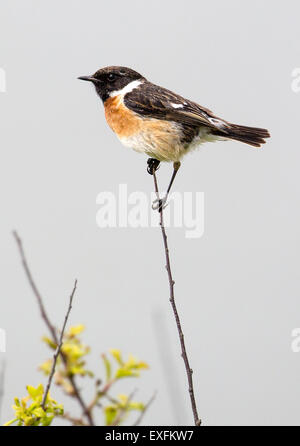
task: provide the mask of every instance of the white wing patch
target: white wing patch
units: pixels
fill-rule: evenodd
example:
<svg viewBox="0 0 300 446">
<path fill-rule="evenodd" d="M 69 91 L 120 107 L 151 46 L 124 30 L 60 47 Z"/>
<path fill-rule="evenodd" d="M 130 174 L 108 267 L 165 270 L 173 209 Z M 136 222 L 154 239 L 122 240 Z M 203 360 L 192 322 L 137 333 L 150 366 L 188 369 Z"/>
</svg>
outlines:
<svg viewBox="0 0 300 446">
<path fill-rule="evenodd" d="M 179 103 L 180 104 L 172 103 L 171 102 L 171 106 L 176 109 L 181 108 L 183 108 L 183 105 Z"/>
<path fill-rule="evenodd" d="M 215 126 L 219 128 L 225 128 L 229 126 L 223 121 L 219 119 L 209 117 L 208 120 Z"/>
</svg>

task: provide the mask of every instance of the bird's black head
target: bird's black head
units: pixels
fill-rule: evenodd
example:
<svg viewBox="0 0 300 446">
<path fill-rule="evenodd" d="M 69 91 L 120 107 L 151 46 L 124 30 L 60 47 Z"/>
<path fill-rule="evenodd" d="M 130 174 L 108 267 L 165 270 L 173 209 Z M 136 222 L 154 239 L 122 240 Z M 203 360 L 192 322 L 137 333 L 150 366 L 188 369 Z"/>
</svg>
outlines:
<svg viewBox="0 0 300 446">
<path fill-rule="evenodd" d="M 97 72 L 90 76 L 82 76 L 77 79 L 89 81 L 93 83 L 95 87 L 98 94 L 104 103 L 113 92 L 118 91 L 122 89 L 130 83 L 136 80 L 141 80 L 145 79 L 142 75 L 131 69 L 126 67 L 114 66 L 110 66 L 98 70 Z"/>
</svg>

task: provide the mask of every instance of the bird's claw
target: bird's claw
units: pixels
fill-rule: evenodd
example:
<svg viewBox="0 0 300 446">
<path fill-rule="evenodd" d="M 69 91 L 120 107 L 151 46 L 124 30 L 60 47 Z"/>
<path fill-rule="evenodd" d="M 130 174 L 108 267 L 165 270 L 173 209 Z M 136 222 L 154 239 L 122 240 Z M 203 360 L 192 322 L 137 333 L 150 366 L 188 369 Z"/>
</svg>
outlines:
<svg viewBox="0 0 300 446">
<path fill-rule="evenodd" d="M 159 168 L 160 162 L 154 158 L 149 158 L 147 161 L 147 172 L 151 175 Z"/>
<path fill-rule="evenodd" d="M 154 210 L 158 210 L 160 212 L 167 207 L 168 203 L 167 202 L 167 197 L 162 198 L 164 199 L 155 199 L 152 204 L 152 209 Z"/>
</svg>

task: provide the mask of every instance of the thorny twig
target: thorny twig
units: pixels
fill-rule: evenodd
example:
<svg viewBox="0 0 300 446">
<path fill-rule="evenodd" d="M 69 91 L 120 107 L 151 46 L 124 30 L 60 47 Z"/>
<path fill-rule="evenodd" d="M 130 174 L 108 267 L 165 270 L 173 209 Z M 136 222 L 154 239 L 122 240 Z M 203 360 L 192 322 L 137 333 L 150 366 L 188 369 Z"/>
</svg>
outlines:
<svg viewBox="0 0 300 446">
<path fill-rule="evenodd" d="M 165 231 L 163 212 L 163 204 L 160 200 L 158 185 L 155 169 L 153 169 L 152 172 L 154 180 L 155 193 L 157 197 L 158 203 L 162 203 L 159 208 L 160 220 L 160 224 L 162 235 L 165 253 L 166 263 L 166 268 L 168 276 L 170 293 L 170 301 L 173 311 L 175 319 L 180 342 L 183 361 L 185 366 L 188 383 L 188 388 L 194 420 L 195 426 L 201 426 L 201 421 L 198 415 L 197 407 L 194 393 L 193 380 L 193 371 L 190 366 L 186 350 L 183 331 L 177 309 L 174 292 L 174 285 L 175 283 L 172 274 L 166 230 Z"/>
</svg>

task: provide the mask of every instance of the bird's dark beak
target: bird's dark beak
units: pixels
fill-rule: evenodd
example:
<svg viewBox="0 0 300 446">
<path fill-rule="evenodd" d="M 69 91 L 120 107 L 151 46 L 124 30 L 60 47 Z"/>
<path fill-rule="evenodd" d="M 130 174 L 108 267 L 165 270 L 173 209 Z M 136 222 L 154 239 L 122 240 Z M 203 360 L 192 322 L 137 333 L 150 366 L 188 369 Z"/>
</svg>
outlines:
<svg viewBox="0 0 300 446">
<path fill-rule="evenodd" d="M 96 78 L 97 77 L 89 76 L 81 76 L 77 78 L 81 80 L 82 81 L 87 81 L 91 82 L 95 85 L 97 84 L 101 84 L 102 82 L 101 80 Z"/>
<path fill-rule="evenodd" d="M 92 76 L 81 76 L 77 78 L 80 80 L 81 80 L 93 82 L 97 82 L 98 80 Z"/>
</svg>

